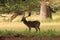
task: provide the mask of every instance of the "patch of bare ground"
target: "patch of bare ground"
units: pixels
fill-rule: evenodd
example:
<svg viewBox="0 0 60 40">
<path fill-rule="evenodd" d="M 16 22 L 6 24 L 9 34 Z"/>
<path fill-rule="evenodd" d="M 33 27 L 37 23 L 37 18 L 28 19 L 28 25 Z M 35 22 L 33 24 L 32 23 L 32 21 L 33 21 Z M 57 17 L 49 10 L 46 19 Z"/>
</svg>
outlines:
<svg viewBox="0 0 60 40">
<path fill-rule="evenodd" d="M 38 38 L 34 36 L 32 37 L 20 36 L 16 36 L 10 37 L 12 36 L 8 37 L 0 37 L 0 40 L 60 40 L 60 36 L 54 37 L 42 37 Z"/>
</svg>

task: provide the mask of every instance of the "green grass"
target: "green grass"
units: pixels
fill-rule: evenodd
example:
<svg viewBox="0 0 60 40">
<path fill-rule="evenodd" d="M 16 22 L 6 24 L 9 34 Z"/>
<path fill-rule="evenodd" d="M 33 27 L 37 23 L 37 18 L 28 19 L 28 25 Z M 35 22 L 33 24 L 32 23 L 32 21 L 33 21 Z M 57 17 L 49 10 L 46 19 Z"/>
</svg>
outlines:
<svg viewBox="0 0 60 40">
<path fill-rule="evenodd" d="M 56 20 L 52 19 L 48 18 L 49 19 L 45 19 L 45 20 L 41 22 L 60 22 L 60 18 L 54 19 Z"/>
<path fill-rule="evenodd" d="M 10 31 L 6 30 L 4 31 L 0 31 L 0 35 L 5 36 L 11 36 L 17 34 L 22 34 L 28 37 L 34 37 L 32 36 L 39 37 L 45 37 L 45 36 L 49 37 L 60 36 L 60 32 L 56 32 L 55 30 L 50 30 L 46 31 L 34 32 L 35 31 L 30 32 L 27 30 L 20 32 Z"/>
<path fill-rule="evenodd" d="M 53 20 L 49 18 L 42 21 L 43 22 L 53 22 Z"/>
<path fill-rule="evenodd" d="M 22 34 L 24 34 L 28 36 L 28 37 L 32 36 L 41 37 L 46 37 L 44 36 L 50 37 L 59 36 L 60 35 L 59 32 L 56 31 L 51 29 L 51 30 L 46 31 L 34 32 L 35 31 L 31 32 L 31 33 L 25 30 Z"/>
<path fill-rule="evenodd" d="M 56 36 L 60 36 L 60 32 L 55 31 L 57 30 L 52 30 L 42 31 L 35 33 L 37 32 L 33 31 L 31 33 L 27 30 L 21 31 L 23 32 L 18 32 L 10 30 L 4 30 L 6 31 L 0 30 L 0 35 L 5 36 L 12 36 L 16 34 L 20 34 L 24 35 L 28 37 L 36 36 L 37 37 L 46 37 L 44 36 L 51 37 Z M 55 15 L 59 16 L 59 18 L 55 19 L 49 19 L 49 18 L 43 21 L 44 22 L 50 22 L 48 23 L 53 22 L 51 23 L 56 22 L 60 22 L 60 18 L 60 14 L 53 14 L 53 16 L 57 16 Z M 19 17 L 16 21 L 17 22 L 21 22 Z M 35 17 L 34 15 L 33 17 Z M 15 22 L 15 21 L 14 20 L 14 22 Z M 47 26 L 47 25 L 46 24 L 46 26 Z M 50 25 L 49 26 L 50 28 Z M 53 28 L 53 25 L 52 26 Z M 54 27 L 55 27 L 55 26 L 54 25 Z M 59 26 L 58 27 L 59 29 Z M 20 30 L 19 29 L 19 31 L 20 31 Z"/>
<path fill-rule="evenodd" d="M 16 34 L 16 32 L 15 31 L 11 31 L 5 30 L 4 31 L 0 30 L 0 35 L 3 36 L 12 36 Z"/>
</svg>

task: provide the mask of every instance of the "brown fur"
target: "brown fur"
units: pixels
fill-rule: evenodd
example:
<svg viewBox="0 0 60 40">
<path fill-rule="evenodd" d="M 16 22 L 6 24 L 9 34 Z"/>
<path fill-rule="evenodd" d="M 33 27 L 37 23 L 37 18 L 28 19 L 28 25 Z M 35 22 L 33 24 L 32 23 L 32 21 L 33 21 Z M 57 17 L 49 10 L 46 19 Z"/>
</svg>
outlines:
<svg viewBox="0 0 60 40">
<path fill-rule="evenodd" d="M 23 17 L 21 21 L 23 21 L 23 22 L 29 29 L 30 32 L 31 30 L 31 28 L 35 28 L 37 33 L 38 29 L 40 31 L 39 25 L 40 27 L 40 22 L 38 21 L 27 21 L 25 17 Z"/>
</svg>

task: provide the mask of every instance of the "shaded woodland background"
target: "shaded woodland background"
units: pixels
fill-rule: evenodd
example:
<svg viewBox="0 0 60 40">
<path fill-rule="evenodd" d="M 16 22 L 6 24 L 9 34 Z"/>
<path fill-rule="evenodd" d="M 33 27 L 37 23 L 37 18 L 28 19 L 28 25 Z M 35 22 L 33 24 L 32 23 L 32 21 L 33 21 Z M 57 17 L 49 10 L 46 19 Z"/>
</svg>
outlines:
<svg viewBox="0 0 60 40">
<path fill-rule="evenodd" d="M 46 18 L 52 18 L 52 13 L 54 13 L 59 10 L 60 10 L 60 0 L 0 0 L 0 14 L 13 14 L 10 19 L 10 21 L 11 21 L 17 17 L 19 15 L 25 15 L 25 12 L 28 12 L 28 16 L 34 15 L 33 14 L 32 12 L 34 12 L 38 15 L 40 15 L 40 20 L 43 20 Z M 4 16 L 0 15 L 1 16 L 5 18 L 7 16 Z M 42 18 L 43 18 L 44 19 L 42 19 Z"/>
</svg>

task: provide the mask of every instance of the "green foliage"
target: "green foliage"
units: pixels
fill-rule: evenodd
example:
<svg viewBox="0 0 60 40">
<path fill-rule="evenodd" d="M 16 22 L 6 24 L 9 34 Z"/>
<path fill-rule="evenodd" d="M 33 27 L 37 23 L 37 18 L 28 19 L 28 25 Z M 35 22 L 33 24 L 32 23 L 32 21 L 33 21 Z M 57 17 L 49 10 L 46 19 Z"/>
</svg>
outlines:
<svg viewBox="0 0 60 40">
<path fill-rule="evenodd" d="M 4 12 L 11 11 L 17 11 L 20 10 L 18 11 L 25 10 L 29 10 L 30 9 L 32 11 L 39 11 L 40 10 L 40 6 L 41 0 L 24 0 L 26 1 L 20 0 L 0 0 L 0 3 L 4 5 L 3 7 L 5 7 L 1 9 L 3 10 L 0 10 L 0 11 Z M 57 3 L 56 0 L 51 1 L 53 0 L 51 0 L 50 5 L 55 11 L 56 11 L 60 10 L 60 4 L 59 0 L 58 1 Z M 55 2 L 54 3 L 54 1 L 55 1 Z M 0 6 L 0 8 L 1 8 L 1 7 Z"/>
<path fill-rule="evenodd" d="M 15 11 L 20 10 L 18 11 L 24 10 L 28 10 L 29 8 L 29 6 L 33 9 L 37 7 L 39 6 L 37 5 L 41 6 L 40 5 L 39 1 L 41 0 L 36 1 L 38 0 L 28 0 L 24 1 L 20 0 L 0 0 L 0 2 L 4 2 L 4 6 L 3 7 L 5 8 L 2 8 L 2 12 L 9 11 L 7 10 L 11 11 Z"/>
<path fill-rule="evenodd" d="M 56 31 L 51 29 L 51 30 L 46 31 L 34 32 L 35 31 L 30 32 L 26 30 L 20 33 L 23 34 L 28 37 L 34 37 L 32 36 L 39 37 L 49 37 L 60 36 L 59 32 Z"/>
<path fill-rule="evenodd" d="M 50 5 L 52 8 L 55 8 L 53 9 L 57 11 L 60 10 L 60 0 L 51 0 Z"/>
<path fill-rule="evenodd" d="M 10 31 L 6 30 L 4 31 L 0 30 L 0 35 L 5 36 L 11 36 L 17 33 L 14 32 L 16 31 Z"/>
<path fill-rule="evenodd" d="M 1 31 L 0 29 L 0 35 L 3 36 L 12 36 L 17 34 L 22 35 L 29 37 L 34 37 L 32 36 L 39 37 L 51 37 L 56 36 L 60 36 L 60 33 L 54 30 L 43 31 L 37 32 L 33 32 L 35 31 L 30 32 L 27 30 L 20 32 L 10 31 L 12 30 L 8 31 L 9 30 Z"/>
<path fill-rule="evenodd" d="M 49 30 L 46 32 L 45 33 L 44 35 L 47 36 L 51 37 L 49 36 L 53 37 L 51 36 L 56 36 L 56 31 L 54 30 Z"/>
</svg>

